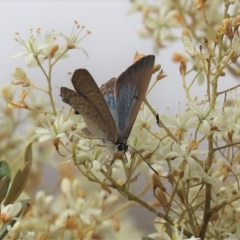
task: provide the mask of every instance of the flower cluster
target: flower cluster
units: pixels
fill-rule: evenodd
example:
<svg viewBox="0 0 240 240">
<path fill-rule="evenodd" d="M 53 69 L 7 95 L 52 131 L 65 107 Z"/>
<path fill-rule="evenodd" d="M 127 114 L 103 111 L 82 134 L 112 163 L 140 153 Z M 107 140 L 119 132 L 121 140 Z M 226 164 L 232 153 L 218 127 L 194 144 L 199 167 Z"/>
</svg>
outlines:
<svg viewBox="0 0 240 240">
<path fill-rule="evenodd" d="M 82 47 L 78 44 L 91 32 L 87 31 L 85 35 L 81 36 L 84 26 L 80 26 L 76 21 L 71 32 L 70 37 L 60 32 L 51 31 L 53 32 L 47 32 L 43 38 L 42 38 L 41 34 L 41 30 L 42 29 L 38 28 L 35 36 L 31 28 L 31 35 L 28 41 L 26 41 L 21 38 L 19 33 L 14 34 L 16 35 L 15 40 L 21 45 L 24 50 L 24 52 L 19 53 L 11 57 L 15 58 L 18 57 L 25 56 L 25 62 L 27 66 L 32 67 L 36 67 L 42 64 L 45 60 L 53 59 L 52 65 L 56 63 L 60 58 L 67 57 L 67 50 L 76 48 L 83 51 L 86 53 Z M 57 41 L 57 37 L 62 37 L 65 41 L 65 43 L 60 45 Z"/>
<path fill-rule="evenodd" d="M 232 86 L 228 89 L 219 91 L 219 79 L 227 75 L 238 76 L 240 47 L 239 42 L 239 1 L 197 1 L 195 5 L 189 0 L 148 2 L 136 0 L 132 2 L 132 12 L 139 11 L 143 14 L 145 31 L 142 35 L 153 38 L 156 50 L 164 46 L 165 42 L 179 39 L 175 33 L 176 28 L 182 28 L 182 42 L 187 56 L 178 53 L 174 54 L 173 61 L 179 63 L 179 77 L 182 81 L 186 100 L 186 108 L 174 115 L 158 113 L 145 98 L 128 140 L 128 152 L 119 152 L 116 145 L 106 140 L 98 139 L 91 135 L 91 128 L 87 129 L 80 112 L 75 112 L 64 105 L 60 110 L 52 94 L 52 70 L 56 63 L 65 58 L 71 49 L 83 49 L 79 44 L 90 32 L 81 35 L 84 28 L 75 22 L 70 36 L 57 32 L 47 32 L 42 39 L 40 29 L 25 42 L 18 33 L 15 40 L 24 48 L 24 52 L 16 56 L 25 56 L 26 65 L 30 67 L 40 67 L 49 86 L 45 89 L 40 87 L 20 68 L 16 69 L 13 75 L 12 85 L 23 87 L 19 101 L 14 100 L 14 91 L 12 87 L 4 87 L 1 94 L 5 100 L 1 102 L 3 109 L 1 123 L 3 130 L 0 136 L 1 142 L 0 155 L 8 161 L 13 158 L 13 168 L 2 161 L 4 171 L 0 171 L 1 227 L 0 236 L 5 236 L 9 239 L 59 239 L 114 239 L 139 238 L 144 235 L 148 239 L 238 239 L 240 234 L 239 215 L 240 186 L 239 149 L 240 140 L 239 101 L 235 91 L 240 85 Z M 135 203 L 155 214 L 155 224 L 156 231 L 149 234 L 134 227 L 125 211 Z M 152 71 L 155 80 L 150 89 L 167 76 L 157 63 Z M 12 137 L 18 127 L 23 125 L 26 119 L 31 120 L 31 128 L 27 128 L 26 139 L 19 134 Z M 192 93 L 192 86 L 200 86 L 205 89 L 205 95 L 196 97 Z M 18 188 L 18 182 L 24 183 L 20 190 L 25 187 L 27 179 L 31 179 L 25 189 L 28 194 L 11 193 Z M 28 147 L 24 154 L 19 153 L 24 145 L 35 140 L 39 142 L 33 148 Z M 46 171 L 57 175 L 53 181 L 46 177 Z M 150 192 L 152 197 L 150 201 L 143 201 L 145 194 Z M 48 187 L 46 191 L 36 189 L 42 188 L 42 178 Z M 25 113 L 18 117 L 14 115 L 13 109 Z M 32 90 L 41 92 L 41 96 L 37 100 Z M 25 160 L 22 169 L 18 160 L 22 158 Z M 57 43 L 58 38 L 64 38 L 64 44 Z M 16 176 L 10 185 L 11 172 Z M 52 187 L 58 191 L 46 194 Z M 28 195 L 33 196 L 31 206 Z M 210 14 L 213 9 L 219 14 Z M 224 14 L 220 13 L 224 7 Z M 142 56 L 137 55 L 135 60 Z"/>
<path fill-rule="evenodd" d="M 121 196 L 114 195 L 110 195 L 96 185 L 91 187 L 92 191 L 88 191 L 89 183 L 83 179 L 82 180 L 80 185 L 80 180 L 75 179 L 71 181 L 67 178 L 63 178 L 60 187 L 61 192 L 55 196 L 49 195 L 42 191 L 38 192 L 33 200 L 33 204 L 28 208 L 28 217 L 22 219 L 16 222 L 13 227 L 8 227 L 8 239 L 13 239 L 17 237 L 24 240 L 45 238 L 50 239 L 82 239 L 92 239 L 97 237 L 102 238 L 113 238 L 116 233 L 123 238 L 131 236 L 133 238 L 139 238 L 140 236 L 138 232 L 131 231 L 132 233 L 126 232 L 126 229 L 134 229 L 134 225 L 128 220 L 125 222 L 120 220 L 127 217 L 122 214 L 120 217 L 115 216 L 118 211 L 127 206 L 121 206 L 121 202 L 117 199 Z M 2 209 L 0 217 L 1 221 L 6 222 L 16 214 L 21 208 L 20 204 L 15 204 L 13 205 L 9 205 Z M 39 224 L 39 219 L 41 219 L 41 224 Z"/>
</svg>

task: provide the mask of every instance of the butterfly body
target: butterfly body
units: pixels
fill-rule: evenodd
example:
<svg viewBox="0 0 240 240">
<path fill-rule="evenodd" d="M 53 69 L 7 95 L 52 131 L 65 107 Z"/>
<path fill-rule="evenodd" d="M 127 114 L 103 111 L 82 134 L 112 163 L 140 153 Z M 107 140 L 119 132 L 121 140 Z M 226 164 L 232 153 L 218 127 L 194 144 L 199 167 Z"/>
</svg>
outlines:
<svg viewBox="0 0 240 240">
<path fill-rule="evenodd" d="M 81 114 L 89 131 L 97 138 L 109 141 L 119 146 L 118 149 L 123 151 L 127 151 L 127 140 L 128 138 L 147 90 L 153 70 L 155 57 L 152 55 L 148 55 L 139 60 L 132 65 L 117 78 L 113 78 L 99 88 L 90 74 L 86 69 L 79 69 L 75 71 L 72 78 L 72 82 L 76 92 L 70 89 L 61 86 L 61 96 L 64 102 L 72 106 L 75 111 Z"/>
</svg>

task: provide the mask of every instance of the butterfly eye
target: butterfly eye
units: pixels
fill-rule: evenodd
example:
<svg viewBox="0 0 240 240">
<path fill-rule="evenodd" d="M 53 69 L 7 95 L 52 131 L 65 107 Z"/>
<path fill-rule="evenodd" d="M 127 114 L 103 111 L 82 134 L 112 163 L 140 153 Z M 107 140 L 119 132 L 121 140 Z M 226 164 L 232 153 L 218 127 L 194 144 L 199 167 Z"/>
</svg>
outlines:
<svg viewBox="0 0 240 240">
<path fill-rule="evenodd" d="M 76 110 L 73 112 L 77 115 L 81 114 Z"/>
<path fill-rule="evenodd" d="M 126 142 L 119 144 L 118 147 L 118 151 L 122 152 L 126 152 L 128 150 L 128 146 Z"/>
</svg>

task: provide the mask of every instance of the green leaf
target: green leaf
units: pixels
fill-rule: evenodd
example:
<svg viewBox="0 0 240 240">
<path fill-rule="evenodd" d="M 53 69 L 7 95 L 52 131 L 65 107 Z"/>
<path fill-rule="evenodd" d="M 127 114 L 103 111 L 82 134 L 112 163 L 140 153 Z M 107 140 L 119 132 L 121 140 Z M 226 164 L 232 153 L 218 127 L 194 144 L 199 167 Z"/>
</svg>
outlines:
<svg viewBox="0 0 240 240">
<path fill-rule="evenodd" d="M 9 165 L 6 161 L 2 160 L 0 162 L 0 180 L 4 177 L 6 176 L 10 178 L 11 180 L 11 171 Z"/>
<path fill-rule="evenodd" d="M 147 236 L 144 236 L 140 239 L 143 240 L 154 240 L 154 239 Z"/>
<path fill-rule="evenodd" d="M 0 203 L 2 203 L 2 202 L 5 197 L 8 190 L 11 179 L 11 171 L 9 166 L 7 162 L 5 161 L 0 161 Z"/>
<path fill-rule="evenodd" d="M 9 190 L 5 199 L 4 204 L 5 205 L 7 205 L 13 203 L 17 199 L 24 189 L 27 183 L 28 178 L 30 173 L 32 162 L 32 143 L 30 143 L 27 147 L 25 151 L 25 159 L 24 157 L 25 162 L 23 168 L 18 170 L 12 182 Z"/>
<path fill-rule="evenodd" d="M 8 179 L 6 175 L 5 177 L 0 180 L 0 202 L 1 204 L 4 199 L 7 193 L 10 181 Z"/>
</svg>

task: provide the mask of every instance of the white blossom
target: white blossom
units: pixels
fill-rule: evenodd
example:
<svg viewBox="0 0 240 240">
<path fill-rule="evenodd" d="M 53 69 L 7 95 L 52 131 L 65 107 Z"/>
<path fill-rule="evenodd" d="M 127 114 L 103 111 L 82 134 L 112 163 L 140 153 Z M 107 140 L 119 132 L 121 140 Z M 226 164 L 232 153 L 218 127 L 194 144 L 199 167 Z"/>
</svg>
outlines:
<svg viewBox="0 0 240 240">
<path fill-rule="evenodd" d="M 45 125 L 42 121 L 42 125 L 45 127 L 36 127 L 34 131 L 37 134 L 39 142 L 48 141 L 46 140 L 55 139 L 59 139 L 65 137 L 66 135 L 65 131 L 67 131 L 72 126 L 73 122 L 68 120 L 69 121 L 66 121 L 62 113 L 58 113 L 57 116 L 52 116 L 50 121 L 48 117 L 46 120 L 47 120 L 47 125 Z"/>
</svg>

